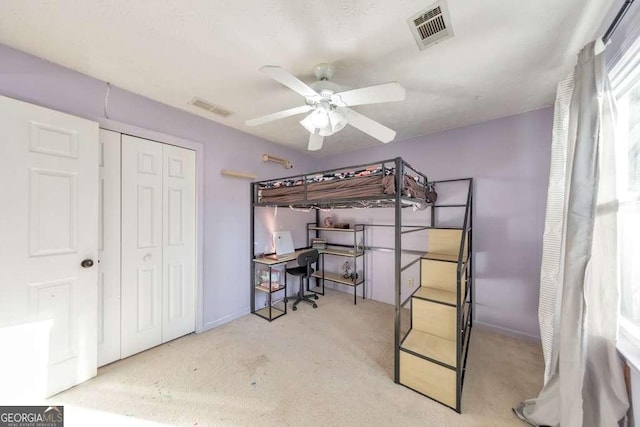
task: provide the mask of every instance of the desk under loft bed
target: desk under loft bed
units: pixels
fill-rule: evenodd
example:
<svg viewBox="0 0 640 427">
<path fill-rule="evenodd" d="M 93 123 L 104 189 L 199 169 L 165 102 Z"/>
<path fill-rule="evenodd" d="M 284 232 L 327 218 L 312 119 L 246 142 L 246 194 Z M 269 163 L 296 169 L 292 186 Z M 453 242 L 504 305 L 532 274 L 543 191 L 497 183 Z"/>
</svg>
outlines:
<svg viewBox="0 0 640 427">
<path fill-rule="evenodd" d="M 255 241 L 255 209 L 262 207 L 282 207 L 306 211 L 315 209 L 315 227 L 307 226 L 308 230 L 321 230 L 319 210 L 335 209 L 394 208 L 393 225 L 383 225 L 394 228 L 393 246 L 388 248 L 376 248 L 364 246 L 361 250 L 378 249 L 393 252 L 394 264 L 395 333 L 394 354 L 394 381 L 460 412 L 461 393 L 472 320 L 471 215 L 473 179 L 450 180 L 468 182 L 466 203 L 445 205 L 434 204 L 434 182 L 430 182 L 425 174 L 417 170 L 400 157 L 376 162 L 267 180 L 251 183 L 251 242 Z M 270 306 L 256 311 L 256 265 L 269 265 L 269 278 L 273 262 L 257 257 L 251 244 L 250 304 L 251 312 L 270 321 L 286 313 L 286 306 L 272 318 L 270 290 L 268 300 Z M 437 207 L 464 208 L 464 221 L 460 227 L 437 227 L 435 211 Z M 420 262 L 420 286 L 403 301 L 401 288 L 402 272 Z M 423 231 L 429 233 L 427 251 L 402 250 L 403 234 Z M 403 225 L 402 208 L 424 209 L 427 226 Z M 401 331 L 401 313 L 409 310 L 410 324 L 406 332 Z M 406 265 L 402 265 L 402 253 L 419 256 Z M 360 224 L 353 227 L 368 227 L 377 225 Z M 362 281 L 364 295 L 364 277 Z"/>
</svg>

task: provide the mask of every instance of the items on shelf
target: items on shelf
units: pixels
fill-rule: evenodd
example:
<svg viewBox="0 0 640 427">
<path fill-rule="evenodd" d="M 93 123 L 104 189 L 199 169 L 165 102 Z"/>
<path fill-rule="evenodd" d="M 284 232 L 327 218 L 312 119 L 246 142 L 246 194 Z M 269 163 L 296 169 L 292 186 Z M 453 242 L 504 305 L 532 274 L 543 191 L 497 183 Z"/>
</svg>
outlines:
<svg viewBox="0 0 640 427">
<path fill-rule="evenodd" d="M 269 287 L 271 287 L 271 291 L 274 291 L 280 289 L 282 286 L 278 283 L 273 283 L 269 284 L 268 282 L 263 282 L 259 284 L 260 287 L 266 290 L 269 290 Z"/>
<path fill-rule="evenodd" d="M 349 223 L 334 223 L 333 228 L 342 229 L 349 229 L 351 228 Z"/>
<path fill-rule="evenodd" d="M 256 269 L 256 285 L 264 289 L 273 291 L 281 288 L 282 286 L 280 281 L 281 277 L 281 271 L 273 269 L 271 271 L 271 280 L 269 277 L 269 271 L 265 269 Z"/>
<path fill-rule="evenodd" d="M 349 223 L 336 223 L 333 217 L 329 216 L 328 216 L 324 218 L 323 223 L 326 228 L 348 229 L 350 229 L 351 228 Z"/>
<path fill-rule="evenodd" d="M 353 270 L 348 260 L 343 265 L 343 273 L 342 277 L 346 279 L 349 279 L 355 282 L 356 281 L 358 277 L 358 273 Z"/>
<path fill-rule="evenodd" d="M 364 276 L 365 266 L 364 250 L 365 246 L 364 235 L 365 228 L 364 224 L 354 224 L 352 228 L 349 224 L 344 228 L 326 227 L 327 222 L 323 221 L 324 227 L 320 227 L 320 223 L 307 223 L 308 233 L 324 233 L 337 239 L 333 240 L 323 237 L 308 237 L 308 243 L 318 250 L 320 254 L 320 260 L 317 270 L 311 275 L 317 279 L 315 289 L 308 289 L 312 292 L 324 295 L 325 281 L 337 283 L 353 287 L 355 305 L 357 301 L 356 294 L 356 288 L 362 284 L 362 298 L 365 299 L 366 292 Z M 326 271 L 325 266 L 325 256 L 349 257 L 349 261 L 343 264 L 343 271 Z M 323 241 L 324 248 L 316 248 L 316 241 Z M 339 265 L 335 265 L 335 270 L 339 270 Z"/>
<path fill-rule="evenodd" d="M 311 244 L 312 248 L 317 249 L 325 249 L 327 245 L 327 241 L 326 238 L 311 238 Z"/>
</svg>

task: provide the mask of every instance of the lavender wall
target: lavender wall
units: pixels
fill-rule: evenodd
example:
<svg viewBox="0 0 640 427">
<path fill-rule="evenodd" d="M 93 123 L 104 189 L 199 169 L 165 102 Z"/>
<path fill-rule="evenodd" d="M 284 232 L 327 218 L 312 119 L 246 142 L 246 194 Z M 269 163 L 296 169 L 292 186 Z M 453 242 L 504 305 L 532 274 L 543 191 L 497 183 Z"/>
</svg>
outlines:
<svg viewBox="0 0 640 427">
<path fill-rule="evenodd" d="M 200 186 L 204 188 L 203 236 L 204 242 L 204 304 L 203 323 L 205 328 L 209 328 L 249 312 L 249 228 L 250 220 L 249 181 L 220 176 L 220 169 L 231 169 L 255 173 L 261 180 L 313 169 L 314 161 L 303 153 L 296 152 L 194 115 L 165 105 L 115 87 L 110 91 L 108 113 L 110 120 L 105 118 L 104 111 L 106 83 L 0 44 L 0 94 L 96 121 L 103 127 L 173 144 L 192 146 L 197 149 L 204 172 Z M 291 160 L 295 166 L 294 171 L 286 170 L 273 163 L 262 163 L 261 156 L 264 152 Z M 291 228 L 303 229 L 308 218 L 303 215 L 291 215 L 286 212 L 280 215 L 280 224 L 290 224 Z M 268 243 L 270 227 L 282 228 L 282 225 L 264 225 L 269 221 L 259 221 L 257 246 L 261 247 Z M 271 216 L 267 211 L 261 215 Z"/>
<path fill-rule="evenodd" d="M 456 129 L 438 134 L 394 142 L 372 149 L 359 151 L 326 159 L 322 166 L 337 167 L 400 156 L 434 180 L 454 178 L 471 177 L 475 179 L 474 233 L 476 288 L 476 319 L 479 323 L 507 333 L 531 339 L 540 339 L 537 314 L 541 253 L 551 143 L 552 109 L 547 108 L 531 112 Z M 378 299 L 388 300 L 388 289 L 383 292 L 380 288 L 390 288 L 393 282 L 388 280 L 384 283 L 376 282 L 376 278 L 385 277 L 385 269 L 375 267 L 379 262 L 370 262 L 374 269 L 370 274 L 373 289 L 378 289 Z M 370 212 L 348 213 L 350 220 L 369 222 Z M 375 212 L 375 222 L 383 222 L 386 218 Z M 418 220 L 412 213 L 410 221 Z M 444 186 L 440 191 L 445 196 Z"/>
<path fill-rule="evenodd" d="M 434 179 L 474 176 L 476 180 L 475 232 L 477 320 L 505 332 L 531 337 L 538 337 L 537 308 L 540 258 L 548 168 L 552 114 L 550 108 L 457 129 L 439 134 L 396 142 L 373 149 L 317 160 L 199 117 L 114 87 L 109 98 L 109 120 L 104 117 L 105 83 L 0 44 L 0 94 L 98 121 L 102 126 L 170 143 L 192 141 L 202 144 L 204 201 L 204 326 L 212 327 L 248 312 L 249 290 L 249 186 L 247 181 L 221 177 L 218 170 L 227 168 L 254 172 L 262 179 L 291 174 L 277 165 L 261 163 L 260 155 L 265 152 L 293 160 L 295 173 L 401 156 Z M 292 230 L 297 244 L 305 242 L 304 225 L 311 216 L 281 209 L 275 222 L 273 210 L 264 209 L 258 213 L 256 250 L 261 251 L 267 245 L 271 230 L 287 228 Z M 367 271 L 371 280 L 370 296 L 390 303 L 390 281 L 385 279 L 385 270 Z M 372 214 L 352 212 L 347 219 L 379 222 L 390 221 L 382 211 Z M 377 258 L 368 266 L 386 264 L 386 260 Z"/>
</svg>

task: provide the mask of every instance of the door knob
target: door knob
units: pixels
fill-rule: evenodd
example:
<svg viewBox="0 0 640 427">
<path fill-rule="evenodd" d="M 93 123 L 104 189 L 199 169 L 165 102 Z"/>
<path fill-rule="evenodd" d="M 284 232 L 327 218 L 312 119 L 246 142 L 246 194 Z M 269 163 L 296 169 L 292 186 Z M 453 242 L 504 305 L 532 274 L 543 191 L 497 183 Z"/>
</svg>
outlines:
<svg viewBox="0 0 640 427">
<path fill-rule="evenodd" d="M 89 268 L 93 266 L 94 265 L 94 261 L 91 259 L 86 259 L 81 262 L 81 266 L 84 268 Z"/>
</svg>

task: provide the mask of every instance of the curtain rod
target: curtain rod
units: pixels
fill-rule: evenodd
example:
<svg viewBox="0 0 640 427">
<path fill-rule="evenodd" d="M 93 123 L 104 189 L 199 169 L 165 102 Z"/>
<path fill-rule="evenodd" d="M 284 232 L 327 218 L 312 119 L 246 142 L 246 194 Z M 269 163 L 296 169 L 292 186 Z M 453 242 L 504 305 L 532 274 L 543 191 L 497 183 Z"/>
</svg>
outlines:
<svg viewBox="0 0 640 427">
<path fill-rule="evenodd" d="M 618 12 L 602 38 L 604 44 L 606 45 L 619 25 L 625 15 L 628 11 L 630 7 L 634 0 L 625 0 L 625 2 L 621 8 Z"/>
</svg>

